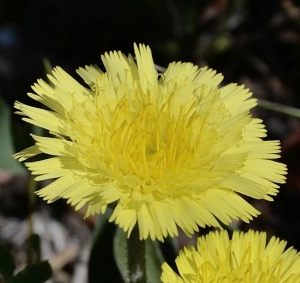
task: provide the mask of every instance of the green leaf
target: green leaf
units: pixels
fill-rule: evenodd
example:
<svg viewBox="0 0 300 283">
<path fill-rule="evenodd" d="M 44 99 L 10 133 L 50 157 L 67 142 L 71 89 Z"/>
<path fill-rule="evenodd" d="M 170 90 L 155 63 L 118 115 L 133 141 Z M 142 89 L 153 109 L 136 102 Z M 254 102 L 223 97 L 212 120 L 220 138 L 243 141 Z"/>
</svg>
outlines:
<svg viewBox="0 0 300 283">
<path fill-rule="evenodd" d="M 115 235 L 114 240 L 114 245 L 113 249 L 115 261 L 117 262 L 117 265 L 124 281 L 124 282 L 128 282 L 128 275 L 127 254 L 126 237 L 125 233 L 119 228 L 118 228 Z"/>
<path fill-rule="evenodd" d="M 26 171 L 24 167 L 17 161 L 12 158 L 11 156 L 15 153 L 13 145 L 13 141 L 11 131 L 11 114 L 9 108 L 4 101 L 0 98 L 0 167 L 16 174 L 20 174 L 25 172 Z"/>
<path fill-rule="evenodd" d="M 160 277 L 161 273 L 161 266 L 164 261 L 164 259 L 157 241 L 153 241 L 150 239 L 146 239 L 146 263 L 147 281 L 153 283 L 161 283 Z M 124 281 L 126 282 L 128 273 L 127 268 L 127 260 L 126 241 L 127 237 L 125 233 L 122 229 L 118 228 L 115 236 L 114 243 L 114 252 L 115 258 Z"/>
<path fill-rule="evenodd" d="M 8 250 L 2 245 L 0 243 L 0 274 L 7 280 L 5 281 L 10 281 L 13 275 L 13 272 L 15 268 L 14 260 L 12 256 Z"/>
<path fill-rule="evenodd" d="M 52 274 L 52 270 L 50 264 L 46 261 L 36 263 L 32 264 L 28 264 L 24 269 L 14 276 L 11 282 L 12 283 L 42 283 L 46 281 L 51 278 Z"/>
<path fill-rule="evenodd" d="M 160 277 L 162 272 L 161 266 L 164 261 L 164 259 L 157 241 L 153 241 L 149 239 L 146 242 L 146 257 L 147 275 L 148 281 L 153 283 L 158 282 L 156 283 L 161 283 Z"/>
<path fill-rule="evenodd" d="M 122 278 L 119 271 L 115 261 L 113 253 L 113 242 L 114 236 L 116 229 L 116 225 L 108 222 L 109 214 L 110 213 L 108 210 L 108 214 L 99 216 L 97 225 L 96 230 L 94 241 L 91 252 L 88 267 L 88 283 L 97 283 L 101 282 L 110 283 L 122 282 Z"/>
</svg>

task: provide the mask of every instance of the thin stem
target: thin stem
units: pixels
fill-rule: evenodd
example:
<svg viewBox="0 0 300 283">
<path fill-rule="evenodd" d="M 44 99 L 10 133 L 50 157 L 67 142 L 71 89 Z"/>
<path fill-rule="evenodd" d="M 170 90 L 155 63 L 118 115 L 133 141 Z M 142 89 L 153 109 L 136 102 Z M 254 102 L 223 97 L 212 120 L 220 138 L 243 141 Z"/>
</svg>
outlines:
<svg viewBox="0 0 300 283">
<path fill-rule="evenodd" d="M 35 193 L 37 184 L 33 176 L 30 176 L 30 178 L 28 186 L 29 207 L 28 220 L 28 235 L 29 237 L 34 234 L 33 227 L 33 213 L 35 202 L 35 196 L 34 191 Z"/>
<path fill-rule="evenodd" d="M 27 218 L 28 226 L 28 236 L 27 240 L 28 252 L 28 263 L 32 263 L 34 260 L 34 253 L 33 251 L 30 243 L 29 240 L 34 233 L 33 222 L 33 214 L 35 202 L 35 196 L 34 192 L 36 191 L 37 184 L 33 176 L 30 176 L 30 178 L 28 186 L 29 207 L 29 210 Z"/>
<path fill-rule="evenodd" d="M 146 283 L 147 281 L 146 270 L 146 241 L 142 240 L 139 239 L 139 230 L 137 224 L 133 229 L 130 238 L 127 239 L 127 250 L 129 279 L 129 283 Z"/>
<path fill-rule="evenodd" d="M 293 107 L 287 106 L 280 104 L 264 100 L 260 99 L 258 99 L 258 106 L 262 107 L 263 108 L 281 113 L 300 118 L 300 109 L 298 109 Z"/>
</svg>

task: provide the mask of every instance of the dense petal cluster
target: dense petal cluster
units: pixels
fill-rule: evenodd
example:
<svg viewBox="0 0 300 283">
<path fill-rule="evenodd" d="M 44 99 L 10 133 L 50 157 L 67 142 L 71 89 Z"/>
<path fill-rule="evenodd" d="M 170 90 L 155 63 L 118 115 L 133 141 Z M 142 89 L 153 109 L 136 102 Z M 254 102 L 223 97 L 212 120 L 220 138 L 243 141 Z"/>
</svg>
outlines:
<svg viewBox="0 0 300 283">
<path fill-rule="evenodd" d="M 274 237 L 267 243 L 267 236 L 265 232 L 255 232 L 251 230 L 245 233 L 234 232 L 231 241 L 226 231 L 216 232 L 212 232 L 206 236 L 198 238 L 197 246 L 197 250 L 192 246 L 184 248 L 176 259 L 176 264 L 180 275 L 176 274 L 166 262 L 162 266 L 163 271 L 161 277 L 162 283 L 236 283 L 296 283 L 300 282 L 300 255 L 295 249 L 291 248 L 285 250 L 286 242 Z"/>
<path fill-rule="evenodd" d="M 120 52 L 105 53 L 102 57 L 106 73 L 94 66 L 87 66 L 77 71 L 87 85 L 83 86 L 59 67 L 55 68 L 49 78 L 50 84 L 40 79 L 33 87 L 34 93 L 28 94 L 31 98 L 43 104 L 47 109 L 37 108 L 15 102 L 18 113 L 25 116 L 23 120 L 48 130 L 52 137 L 32 136 L 36 144 L 14 156 L 21 161 L 41 153 L 51 155 L 47 159 L 25 163 L 38 180 L 57 179 L 36 193 L 49 202 L 64 198 L 78 209 L 87 204 L 87 214 L 104 213 L 109 204 L 115 209 L 109 221 L 114 221 L 130 235 L 134 226 L 138 223 L 141 239 L 149 238 L 163 240 L 164 236 L 177 236 L 178 226 L 189 236 L 200 226 L 208 225 L 218 227 L 220 221 L 228 225 L 233 218 L 248 221 L 259 212 L 243 199 L 240 195 L 269 200 L 277 193 L 278 183 L 285 183 L 286 166 L 273 160 L 279 157 L 280 150 L 279 141 L 263 141 L 266 131 L 261 121 L 251 117 L 250 111 L 256 104 L 249 91 L 242 86 L 231 84 L 219 88 L 222 76 L 211 69 L 200 68 L 190 63 L 171 63 L 164 74 L 158 74 L 154 65 L 150 48 L 143 45 L 134 45 L 136 62 L 131 55 L 127 57 Z"/>
</svg>

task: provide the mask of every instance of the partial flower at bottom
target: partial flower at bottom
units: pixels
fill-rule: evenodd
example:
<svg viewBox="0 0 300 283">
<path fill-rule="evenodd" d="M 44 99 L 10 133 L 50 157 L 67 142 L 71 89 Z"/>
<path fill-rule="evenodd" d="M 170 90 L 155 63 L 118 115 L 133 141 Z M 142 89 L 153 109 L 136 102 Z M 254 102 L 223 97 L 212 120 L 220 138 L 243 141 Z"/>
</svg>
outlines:
<svg viewBox="0 0 300 283">
<path fill-rule="evenodd" d="M 266 232 L 261 233 L 250 230 L 249 232 L 245 233 L 234 232 L 231 241 L 226 231 L 216 232 L 212 232 L 205 236 L 198 238 L 197 246 L 197 250 L 192 246 L 184 248 L 176 259 L 176 264 L 180 275 L 176 274 L 166 262 L 162 266 L 163 271 L 161 277 L 162 283 L 296 283 L 300 282 L 300 255 L 295 249 L 291 248 L 285 250 L 286 243 L 273 236 L 268 243 Z"/>
<path fill-rule="evenodd" d="M 231 84 L 219 88 L 222 76 L 211 69 L 198 67 L 190 63 L 175 62 L 170 64 L 164 74 L 158 74 L 155 68 L 150 48 L 143 45 L 134 45 L 136 60 L 130 55 L 128 57 L 119 52 L 106 53 L 101 57 L 107 72 L 103 72 L 96 66 L 87 66 L 77 71 L 87 85 L 82 85 L 60 68 L 55 68 L 49 78 L 50 84 L 40 79 L 33 87 L 34 93 L 28 94 L 31 98 L 41 103 L 44 107 L 38 108 L 15 102 L 18 113 L 24 116 L 23 120 L 48 130 L 51 137 L 32 136 L 36 145 L 17 153 L 14 157 L 22 161 L 41 153 L 47 154 L 50 158 L 24 163 L 38 180 L 57 179 L 52 183 L 38 191 L 38 195 L 50 202 L 63 198 L 78 209 L 86 204 L 87 210 L 86 215 L 105 212 L 108 205 L 114 209 L 110 221 L 115 221 L 129 236 L 134 226 L 138 224 L 140 239 L 163 239 L 169 235 L 173 237 L 178 234 L 178 225 L 188 236 L 206 225 L 219 227 L 221 222 L 228 224 L 233 219 L 241 219 L 247 222 L 260 213 L 243 199 L 242 195 L 258 199 L 271 200 L 278 190 L 277 183 L 285 183 L 286 166 L 273 160 L 279 158 L 280 148 L 278 141 L 263 141 L 266 131 L 261 120 L 252 117 L 249 110 L 257 104 L 249 91 L 242 86 Z"/>
</svg>

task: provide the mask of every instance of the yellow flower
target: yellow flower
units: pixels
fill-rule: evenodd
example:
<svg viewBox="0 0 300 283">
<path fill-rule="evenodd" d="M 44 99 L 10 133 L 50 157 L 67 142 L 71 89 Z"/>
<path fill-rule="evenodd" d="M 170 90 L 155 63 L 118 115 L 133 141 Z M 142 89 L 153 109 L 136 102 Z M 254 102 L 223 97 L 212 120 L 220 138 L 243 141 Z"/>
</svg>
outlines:
<svg viewBox="0 0 300 283">
<path fill-rule="evenodd" d="M 179 256 L 175 259 L 180 276 L 171 269 L 167 263 L 162 264 L 163 271 L 161 278 L 163 283 L 300 283 L 300 255 L 295 249 L 291 248 L 284 251 L 286 243 L 273 236 L 267 244 L 267 236 L 265 232 L 255 232 L 250 230 L 249 232 L 245 233 L 234 232 L 231 241 L 226 231 L 216 232 L 212 232 L 205 236 L 198 238 L 197 246 L 197 250 L 192 246 L 187 247 L 180 251 Z"/>
<path fill-rule="evenodd" d="M 109 221 L 114 221 L 129 234 L 138 222 L 141 240 L 147 238 L 163 240 L 164 237 L 178 235 L 178 226 L 189 236 L 200 226 L 210 225 L 220 227 L 219 221 L 228 224 L 232 218 L 248 221 L 260 213 L 239 195 L 268 200 L 277 193 L 278 183 L 285 183 L 286 166 L 272 160 L 279 157 L 280 150 L 279 141 L 263 141 L 266 131 L 260 119 L 253 119 L 248 111 L 257 104 L 249 91 L 235 84 L 218 87 L 223 77 L 211 69 L 203 68 L 199 69 L 191 63 L 171 63 L 164 74 L 158 74 L 154 66 L 150 48 L 143 45 L 134 46 L 137 64 L 131 55 L 127 57 L 120 52 L 105 53 L 102 57 L 106 73 L 94 66 L 87 66 L 77 71 L 89 87 L 80 84 L 58 66 L 49 77 L 51 85 L 40 79 L 33 87 L 36 94 L 28 94 L 31 98 L 45 105 L 49 109 L 35 108 L 16 101 L 15 106 L 24 117 L 23 120 L 48 130 L 53 137 L 43 137 L 32 135 L 35 145 L 13 156 L 21 161 L 41 153 L 49 154 L 50 158 L 39 161 L 25 163 L 38 181 L 53 178 L 58 179 L 36 193 L 49 202 L 64 198 L 78 209 L 87 204 L 87 215 L 104 212 L 109 204 L 115 209 Z"/>
</svg>

